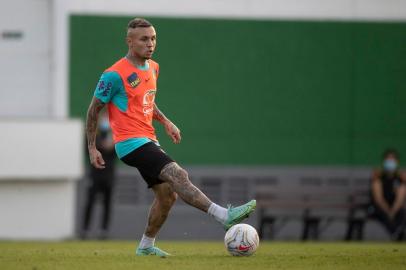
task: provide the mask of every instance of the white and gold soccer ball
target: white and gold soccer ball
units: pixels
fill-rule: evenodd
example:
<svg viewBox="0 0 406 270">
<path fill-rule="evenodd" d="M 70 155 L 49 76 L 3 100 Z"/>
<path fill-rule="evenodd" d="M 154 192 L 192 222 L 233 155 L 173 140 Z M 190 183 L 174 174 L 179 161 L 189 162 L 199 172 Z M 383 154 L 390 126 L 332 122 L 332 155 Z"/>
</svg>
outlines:
<svg viewBox="0 0 406 270">
<path fill-rule="evenodd" d="M 259 245 L 259 238 L 257 232 L 254 227 L 247 224 L 238 224 L 231 227 L 227 232 L 224 239 L 225 246 L 227 250 L 231 255 L 236 256 L 250 256 L 254 254 Z"/>
</svg>

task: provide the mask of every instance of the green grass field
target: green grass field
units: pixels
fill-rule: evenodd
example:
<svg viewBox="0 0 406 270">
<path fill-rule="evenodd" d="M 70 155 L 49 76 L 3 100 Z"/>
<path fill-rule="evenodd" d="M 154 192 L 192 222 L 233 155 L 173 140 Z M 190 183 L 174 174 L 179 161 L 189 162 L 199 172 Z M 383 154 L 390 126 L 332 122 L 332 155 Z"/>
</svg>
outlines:
<svg viewBox="0 0 406 270">
<path fill-rule="evenodd" d="M 255 255 L 251 257 L 232 257 L 227 254 L 221 242 L 158 242 L 158 246 L 175 255 L 169 258 L 145 257 L 136 257 L 134 253 L 135 243 L 120 241 L 68 241 L 64 242 L 0 242 L 0 270 L 27 269 L 31 270 L 56 269 L 150 269 L 158 270 L 175 269 L 186 269 L 190 270 L 201 269 L 221 270 L 226 269 L 242 269 L 246 270 L 257 269 L 389 269 L 406 269 L 406 245 L 393 243 L 304 243 L 290 242 L 286 243 L 274 242 L 262 242 Z"/>
</svg>

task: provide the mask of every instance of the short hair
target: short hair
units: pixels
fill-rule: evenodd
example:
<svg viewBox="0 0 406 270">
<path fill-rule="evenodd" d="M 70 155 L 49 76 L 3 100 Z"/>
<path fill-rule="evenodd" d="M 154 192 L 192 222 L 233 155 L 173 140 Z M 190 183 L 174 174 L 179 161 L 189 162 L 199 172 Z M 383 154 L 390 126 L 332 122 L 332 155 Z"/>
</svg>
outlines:
<svg viewBox="0 0 406 270">
<path fill-rule="evenodd" d="M 396 159 L 397 160 L 401 159 L 400 158 L 400 155 L 398 151 L 396 149 L 392 148 L 389 148 L 387 149 L 383 152 L 382 157 L 384 159 L 388 157 L 389 155 L 393 155 Z"/>
<path fill-rule="evenodd" d="M 153 25 L 150 22 L 143 18 L 134 18 L 129 22 L 127 26 L 127 30 L 132 29 L 134 29 L 138 27 L 150 27 Z"/>
</svg>

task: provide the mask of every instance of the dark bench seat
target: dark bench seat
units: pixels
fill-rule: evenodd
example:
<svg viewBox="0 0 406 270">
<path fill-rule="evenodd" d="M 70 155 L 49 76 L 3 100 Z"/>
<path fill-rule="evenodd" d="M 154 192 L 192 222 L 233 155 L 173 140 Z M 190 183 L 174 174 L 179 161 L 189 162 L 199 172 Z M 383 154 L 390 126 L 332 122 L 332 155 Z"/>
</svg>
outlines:
<svg viewBox="0 0 406 270">
<path fill-rule="evenodd" d="M 336 188 L 332 187 L 327 188 L 321 185 L 320 186 L 304 187 L 293 189 L 283 189 L 276 187 L 262 186 L 257 186 L 256 193 L 259 223 L 259 231 L 260 237 L 268 236 L 272 238 L 285 224 L 291 220 L 301 220 L 303 225 L 302 236 L 302 240 L 313 239 L 318 239 L 320 233 L 328 227 L 333 221 L 340 220 L 346 221 L 348 225 L 348 230 L 345 235 L 345 238 L 362 238 L 362 228 L 360 228 L 362 222 L 367 217 L 365 209 L 369 202 L 369 191 L 364 189 L 352 190 L 341 186 Z M 267 235 L 264 234 L 268 231 Z"/>
</svg>

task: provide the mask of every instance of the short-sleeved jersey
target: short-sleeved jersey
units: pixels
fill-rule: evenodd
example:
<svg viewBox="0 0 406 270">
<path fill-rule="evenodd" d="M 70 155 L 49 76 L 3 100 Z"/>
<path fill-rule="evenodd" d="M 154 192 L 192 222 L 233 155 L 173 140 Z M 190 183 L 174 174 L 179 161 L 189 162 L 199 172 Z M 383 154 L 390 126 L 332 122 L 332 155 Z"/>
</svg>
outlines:
<svg viewBox="0 0 406 270">
<path fill-rule="evenodd" d="M 104 103 L 108 104 L 109 119 L 113 134 L 113 139 L 115 143 L 121 142 L 133 138 L 147 138 L 156 142 L 156 137 L 155 130 L 152 124 L 155 97 L 157 86 L 157 79 L 159 72 L 159 65 L 152 60 L 148 60 L 144 68 L 136 67 L 127 58 L 122 58 L 105 71 L 102 75 L 95 90 L 94 96 Z"/>
</svg>

